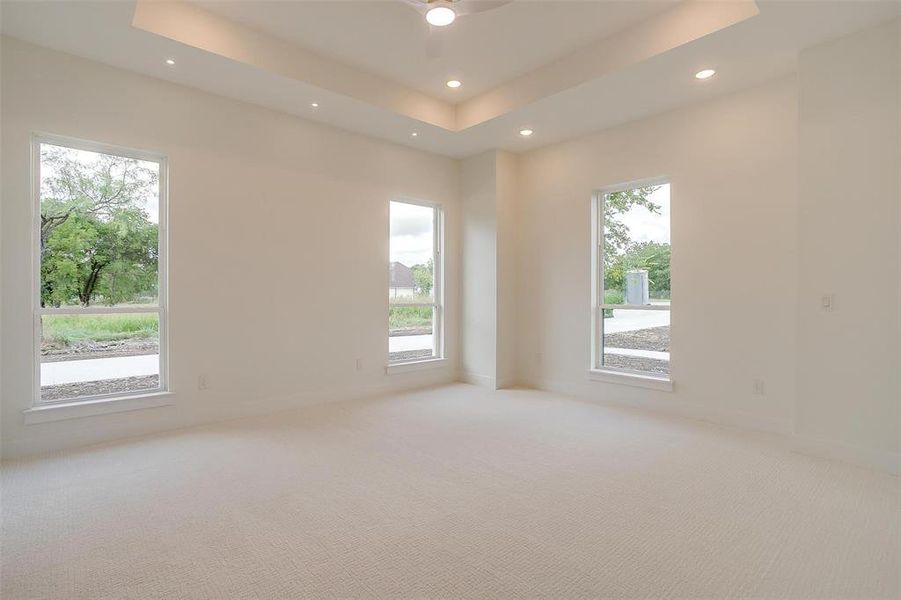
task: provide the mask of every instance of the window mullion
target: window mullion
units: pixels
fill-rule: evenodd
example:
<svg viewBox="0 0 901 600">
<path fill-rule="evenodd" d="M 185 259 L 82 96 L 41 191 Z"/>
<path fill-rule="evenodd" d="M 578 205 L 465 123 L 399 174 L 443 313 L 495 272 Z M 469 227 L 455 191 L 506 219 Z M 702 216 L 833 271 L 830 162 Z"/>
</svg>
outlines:
<svg viewBox="0 0 901 600">
<path fill-rule="evenodd" d="M 428 307 L 434 308 L 440 306 L 439 304 L 435 303 L 397 303 L 389 302 L 389 308 L 430 308 Z"/>
<path fill-rule="evenodd" d="M 628 310 L 655 311 L 671 311 L 671 305 L 656 305 L 652 304 L 646 305 L 622 304 L 616 304 L 602 303 L 599 308 L 607 309 Z"/>
<path fill-rule="evenodd" d="M 114 314 L 159 313 L 163 311 L 162 306 L 126 306 L 119 305 L 115 306 L 81 307 L 38 308 L 36 313 L 40 315 L 68 315 L 91 314 Z"/>
</svg>

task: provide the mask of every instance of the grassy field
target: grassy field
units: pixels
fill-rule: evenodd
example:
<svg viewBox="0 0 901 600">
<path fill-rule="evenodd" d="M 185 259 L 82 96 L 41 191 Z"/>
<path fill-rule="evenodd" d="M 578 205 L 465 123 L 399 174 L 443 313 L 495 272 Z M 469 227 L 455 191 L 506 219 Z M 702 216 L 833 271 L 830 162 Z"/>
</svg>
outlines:
<svg viewBox="0 0 901 600">
<path fill-rule="evenodd" d="M 393 306 L 389 308 L 389 329 L 409 328 L 420 327 L 430 327 L 432 320 L 432 307 L 405 307 Z"/>
<path fill-rule="evenodd" d="M 87 341 L 104 342 L 128 339 L 144 339 L 157 337 L 159 329 L 158 314 L 112 314 L 110 315 L 45 315 L 42 319 L 43 337 L 45 341 L 65 346 Z"/>
<path fill-rule="evenodd" d="M 623 290 L 611 289 L 604 289 L 604 302 L 607 304 L 623 304 L 625 301 L 625 296 Z M 670 300 L 670 291 L 651 291 L 649 295 L 651 300 Z"/>
</svg>

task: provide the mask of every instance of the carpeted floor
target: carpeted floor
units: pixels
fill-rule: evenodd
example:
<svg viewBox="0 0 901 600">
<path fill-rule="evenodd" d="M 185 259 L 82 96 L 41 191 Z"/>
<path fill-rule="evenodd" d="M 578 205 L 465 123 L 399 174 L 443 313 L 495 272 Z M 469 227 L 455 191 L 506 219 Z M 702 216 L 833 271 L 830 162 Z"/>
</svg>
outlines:
<svg viewBox="0 0 901 600">
<path fill-rule="evenodd" d="M 463 384 L 376 400 L 340 403 L 274 416 L 188 430 L 8 464 L 2 468 L 2 598 L 389 598 L 897 598 L 899 593 L 899 479 L 849 466 L 794 454 L 761 437 L 709 425 L 585 403 L 532 391 L 489 392 Z"/>
</svg>

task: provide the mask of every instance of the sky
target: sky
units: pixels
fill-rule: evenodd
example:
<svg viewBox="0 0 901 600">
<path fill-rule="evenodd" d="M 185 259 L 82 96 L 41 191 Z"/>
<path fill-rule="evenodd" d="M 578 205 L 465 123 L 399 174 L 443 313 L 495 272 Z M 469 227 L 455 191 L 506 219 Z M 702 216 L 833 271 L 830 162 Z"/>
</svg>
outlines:
<svg viewBox="0 0 901 600">
<path fill-rule="evenodd" d="M 52 146 L 56 148 L 62 148 L 69 157 L 82 164 L 88 167 L 94 164 L 101 155 L 95 152 L 46 144 L 42 144 L 42 148 L 48 146 Z M 149 221 L 155 223 L 159 223 L 159 207 L 158 186 L 154 186 L 157 193 L 143 199 L 143 207 L 147 214 Z M 53 176 L 54 172 L 54 168 L 43 161 L 41 163 L 41 172 L 42 188 L 44 180 Z M 158 174 L 159 166 L 157 163 L 138 160 L 137 162 L 139 166 L 150 170 Z"/>
<path fill-rule="evenodd" d="M 434 210 L 429 207 L 391 201 L 390 206 L 390 262 L 399 262 L 409 267 L 419 264 L 425 264 L 433 255 L 433 222 Z"/>
<path fill-rule="evenodd" d="M 670 243 L 670 185 L 665 183 L 648 198 L 653 202 L 661 207 L 659 214 L 652 213 L 643 207 L 635 206 L 617 218 L 630 229 L 630 238 L 635 242 L 644 242 L 651 241 L 663 243 Z"/>
</svg>

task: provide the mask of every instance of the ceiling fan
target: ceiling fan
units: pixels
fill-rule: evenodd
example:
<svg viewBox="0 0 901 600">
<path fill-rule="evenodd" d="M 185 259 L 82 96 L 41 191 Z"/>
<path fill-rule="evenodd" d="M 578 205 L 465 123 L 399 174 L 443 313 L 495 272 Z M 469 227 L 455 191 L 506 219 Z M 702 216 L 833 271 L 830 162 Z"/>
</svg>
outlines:
<svg viewBox="0 0 901 600">
<path fill-rule="evenodd" d="M 426 55 L 431 58 L 437 58 L 441 53 L 441 47 L 440 36 L 431 35 L 438 29 L 445 27 L 454 22 L 456 18 L 498 8 L 514 0 L 401 0 L 406 4 L 424 16 L 425 20 L 429 26 L 429 35 L 426 40 Z"/>
<path fill-rule="evenodd" d="M 435 27 L 444 27 L 454 22 L 457 17 L 495 9 L 508 3 L 513 0 L 404 0 L 405 3 L 424 15 L 426 22 Z"/>
</svg>

